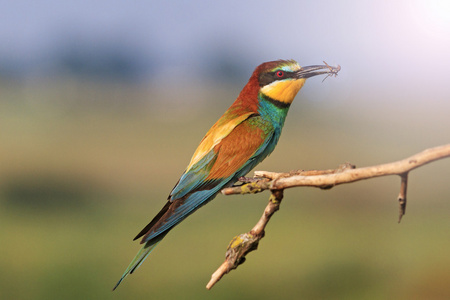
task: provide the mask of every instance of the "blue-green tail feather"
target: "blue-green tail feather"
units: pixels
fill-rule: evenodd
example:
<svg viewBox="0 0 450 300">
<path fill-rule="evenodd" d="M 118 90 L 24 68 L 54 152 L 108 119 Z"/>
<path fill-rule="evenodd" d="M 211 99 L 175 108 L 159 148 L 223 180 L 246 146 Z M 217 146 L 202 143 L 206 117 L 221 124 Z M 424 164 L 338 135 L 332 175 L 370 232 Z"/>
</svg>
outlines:
<svg viewBox="0 0 450 300">
<path fill-rule="evenodd" d="M 139 251 L 135 257 L 129 265 L 126 270 L 121 277 L 114 287 L 113 290 L 114 291 L 126 277 L 140 267 L 140 266 L 151 252 L 158 244 L 162 239 L 164 236 L 161 237 L 161 238 L 156 241 L 152 241 L 151 243 L 146 243 Z"/>
</svg>

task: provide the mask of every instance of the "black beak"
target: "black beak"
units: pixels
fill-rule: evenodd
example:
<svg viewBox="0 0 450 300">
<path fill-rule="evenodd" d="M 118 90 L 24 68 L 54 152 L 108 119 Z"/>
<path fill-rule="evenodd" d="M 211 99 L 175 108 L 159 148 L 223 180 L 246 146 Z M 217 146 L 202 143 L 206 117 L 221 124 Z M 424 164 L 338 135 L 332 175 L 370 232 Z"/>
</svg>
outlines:
<svg viewBox="0 0 450 300">
<path fill-rule="evenodd" d="M 326 74 L 329 76 L 333 76 L 331 75 L 337 76 L 337 74 L 340 70 L 342 68 L 338 65 L 337 67 L 331 66 L 324 62 L 325 65 L 315 65 L 303 67 L 298 71 L 296 72 L 297 78 L 308 78 L 319 75 Z"/>
</svg>

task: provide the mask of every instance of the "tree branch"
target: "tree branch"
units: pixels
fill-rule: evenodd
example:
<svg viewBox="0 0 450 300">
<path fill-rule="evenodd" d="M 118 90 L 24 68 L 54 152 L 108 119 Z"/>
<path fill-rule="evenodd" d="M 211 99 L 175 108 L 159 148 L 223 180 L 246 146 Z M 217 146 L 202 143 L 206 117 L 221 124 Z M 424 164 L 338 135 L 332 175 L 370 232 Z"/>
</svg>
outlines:
<svg viewBox="0 0 450 300">
<path fill-rule="evenodd" d="M 326 170 L 316 170 L 306 171 L 302 170 L 285 173 L 280 173 L 261 171 L 255 171 L 255 178 L 241 178 L 242 185 L 226 188 L 222 190 L 223 195 L 242 194 L 252 194 L 261 192 L 265 190 L 271 190 L 271 195 L 267 206 L 262 216 L 254 228 L 247 233 L 234 237 L 227 248 L 225 262 L 213 274 L 206 288 L 211 289 L 213 285 L 219 281 L 225 274 L 236 268 L 245 261 L 246 254 L 257 249 L 259 242 L 264 236 L 265 232 L 264 230 L 271 217 L 279 208 L 283 195 L 283 190 L 289 188 L 304 186 L 317 187 L 323 189 L 328 189 L 340 184 L 349 183 L 365 179 L 391 175 L 399 175 L 401 178 L 400 192 L 398 197 L 399 207 L 399 217 L 398 222 L 400 222 L 405 213 L 408 175 L 410 171 L 434 161 L 445 158 L 450 157 L 450 144 L 428 149 L 402 160 L 390 163 L 368 167 L 358 168 L 348 163 L 345 164 L 336 169 Z"/>
</svg>

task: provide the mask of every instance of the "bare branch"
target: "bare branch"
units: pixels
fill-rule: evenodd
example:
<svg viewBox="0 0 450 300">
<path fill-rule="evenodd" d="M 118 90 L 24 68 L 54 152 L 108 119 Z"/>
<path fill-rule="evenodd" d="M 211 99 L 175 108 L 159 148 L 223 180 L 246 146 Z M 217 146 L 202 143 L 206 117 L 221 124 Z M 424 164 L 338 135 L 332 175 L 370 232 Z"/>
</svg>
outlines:
<svg viewBox="0 0 450 300">
<path fill-rule="evenodd" d="M 206 287 L 207 289 L 211 289 L 224 275 L 228 273 L 232 270 L 237 268 L 241 264 L 245 262 L 245 258 L 246 254 L 252 251 L 257 249 L 259 241 L 263 236 L 258 236 L 251 234 L 251 230 L 250 232 L 242 234 L 233 238 L 229 244 L 227 248 L 226 254 L 226 258 L 223 264 L 219 267 L 217 271 L 213 273 L 209 282 Z"/>
<path fill-rule="evenodd" d="M 254 178 L 241 178 L 244 184 L 223 189 L 222 193 L 226 195 L 259 193 L 265 190 L 271 190 L 271 195 L 267 206 L 262 216 L 254 228 L 247 233 L 234 237 L 227 249 L 225 262 L 214 273 L 207 285 L 207 289 L 211 289 L 213 285 L 219 281 L 225 274 L 236 268 L 245 261 L 246 254 L 257 249 L 259 242 L 265 235 L 265 228 L 271 217 L 279 208 L 283 195 L 283 189 L 304 186 L 317 187 L 323 189 L 328 189 L 340 184 L 349 183 L 365 179 L 391 175 L 399 175 L 401 178 L 400 192 L 398 197 L 399 207 L 399 223 L 405 213 L 406 205 L 407 184 L 409 172 L 419 167 L 439 159 L 450 157 L 450 144 L 428 149 L 405 159 L 391 163 L 362 168 L 358 168 L 348 163 L 341 165 L 338 169 L 303 171 L 305 170 L 294 171 L 287 173 L 279 173 L 263 171 L 257 171 Z"/>
<path fill-rule="evenodd" d="M 225 261 L 211 277 L 211 279 L 205 288 L 211 289 L 224 275 L 237 268 L 240 264 L 244 263 L 246 254 L 257 249 L 260 240 L 264 237 L 265 233 L 264 229 L 268 223 L 272 215 L 278 210 L 283 198 L 283 190 L 274 190 L 269 198 L 269 202 L 265 209 L 263 214 L 255 226 L 247 233 L 234 237 L 227 248 Z"/>
<path fill-rule="evenodd" d="M 402 160 L 390 163 L 368 167 L 360 168 L 341 167 L 336 170 L 314 171 L 300 171 L 292 176 L 286 175 L 291 173 L 278 173 L 259 171 L 255 171 L 255 177 L 269 178 L 272 181 L 263 180 L 254 182 L 240 186 L 223 189 L 222 193 L 226 195 L 237 194 L 255 193 L 268 189 L 283 189 L 302 186 L 306 186 L 322 188 L 330 188 L 337 185 L 367 179 L 383 176 L 394 175 L 401 175 L 419 167 L 439 159 L 445 158 L 450 156 L 450 144 L 428 149 Z M 317 172 L 318 175 L 303 174 L 300 172 Z"/>
</svg>

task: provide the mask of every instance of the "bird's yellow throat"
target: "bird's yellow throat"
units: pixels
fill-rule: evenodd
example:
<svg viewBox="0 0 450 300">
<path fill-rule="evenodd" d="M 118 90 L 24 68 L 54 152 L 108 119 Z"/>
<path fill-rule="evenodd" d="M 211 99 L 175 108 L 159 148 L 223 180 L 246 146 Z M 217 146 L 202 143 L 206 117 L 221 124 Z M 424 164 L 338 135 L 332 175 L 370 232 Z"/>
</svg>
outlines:
<svg viewBox="0 0 450 300">
<path fill-rule="evenodd" d="M 302 79 L 292 79 L 280 81 L 276 81 L 272 83 L 261 88 L 261 92 L 265 95 L 273 99 L 286 104 L 291 104 L 296 95 L 305 83 L 305 79 L 301 78 Z"/>
</svg>

